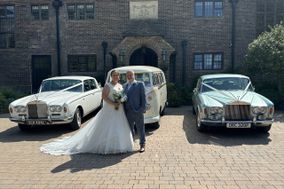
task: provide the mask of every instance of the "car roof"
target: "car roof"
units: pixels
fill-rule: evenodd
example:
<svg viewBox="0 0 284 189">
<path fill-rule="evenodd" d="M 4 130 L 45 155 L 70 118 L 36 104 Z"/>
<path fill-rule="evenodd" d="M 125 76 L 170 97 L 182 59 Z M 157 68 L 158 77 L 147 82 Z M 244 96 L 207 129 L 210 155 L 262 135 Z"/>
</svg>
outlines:
<svg viewBox="0 0 284 189">
<path fill-rule="evenodd" d="M 81 80 L 82 81 L 88 79 L 95 79 L 93 77 L 87 76 L 55 76 L 57 77 L 53 77 L 45 79 L 44 81 L 47 80 L 55 80 L 66 79 L 70 79 Z"/>
<path fill-rule="evenodd" d="M 200 77 L 202 80 L 217 78 L 223 78 L 232 77 L 241 78 L 245 78 L 249 79 L 249 77 L 244 75 L 238 74 L 206 74 L 208 75 L 204 75 Z"/>
<path fill-rule="evenodd" d="M 155 72 L 162 71 L 162 70 L 156 67 L 150 66 L 125 66 L 121 67 L 118 67 L 111 70 L 110 69 L 110 73 L 112 70 L 116 70 L 123 73 L 123 72 L 127 72 L 127 71 L 131 70 L 135 72 Z"/>
</svg>

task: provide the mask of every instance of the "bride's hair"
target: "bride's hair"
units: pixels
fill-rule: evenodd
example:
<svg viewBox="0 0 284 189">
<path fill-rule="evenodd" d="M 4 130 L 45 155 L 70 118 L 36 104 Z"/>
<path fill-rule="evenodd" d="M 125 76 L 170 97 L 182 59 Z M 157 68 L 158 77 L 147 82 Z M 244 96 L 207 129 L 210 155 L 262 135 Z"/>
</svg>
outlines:
<svg viewBox="0 0 284 189">
<path fill-rule="evenodd" d="M 110 74 L 111 76 L 112 77 L 114 73 L 117 73 L 119 76 L 119 72 L 116 70 L 112 70 Z"/>
</svg>

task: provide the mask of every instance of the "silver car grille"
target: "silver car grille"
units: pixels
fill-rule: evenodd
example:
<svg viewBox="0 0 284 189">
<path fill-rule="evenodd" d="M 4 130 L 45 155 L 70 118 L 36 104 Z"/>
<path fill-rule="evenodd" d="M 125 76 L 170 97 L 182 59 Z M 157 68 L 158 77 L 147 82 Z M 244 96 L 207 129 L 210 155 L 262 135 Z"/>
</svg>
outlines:
<svg viewBox="0 0 284 189">
<path fill-rule="evenodd" d="M 226 105 L 225 108 L 225 120 L 228 121 L 236 121 L 241 120 L 246 121 L 244 120 L 249 120 L 251 119 L 250 110 L 250 105 Z"/>
<path fill-rule="evenodd" d="M 48 108 L 46 103 L 41 101 L 33 101 L 27 104 L 28 110 L 28 115 L 30 119 L 41 118 L 47 118 L 48 114 Z"/>
</svg>

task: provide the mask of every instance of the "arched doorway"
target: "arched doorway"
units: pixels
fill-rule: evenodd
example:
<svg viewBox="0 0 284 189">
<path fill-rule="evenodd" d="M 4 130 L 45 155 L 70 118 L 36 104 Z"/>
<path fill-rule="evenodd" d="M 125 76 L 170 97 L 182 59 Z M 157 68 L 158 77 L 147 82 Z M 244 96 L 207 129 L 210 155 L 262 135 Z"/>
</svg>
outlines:
<svg viewBox="0 0 284 189">
<path fill-rule="evenodd" d="M 131 54 L 130 59 L 129 65 L 146 65 L 158 67 L 158 57 L 156 53 L 151 49 L 146 47 L 142 47 L 138 49 L 137 49 Z"/>
</svg>

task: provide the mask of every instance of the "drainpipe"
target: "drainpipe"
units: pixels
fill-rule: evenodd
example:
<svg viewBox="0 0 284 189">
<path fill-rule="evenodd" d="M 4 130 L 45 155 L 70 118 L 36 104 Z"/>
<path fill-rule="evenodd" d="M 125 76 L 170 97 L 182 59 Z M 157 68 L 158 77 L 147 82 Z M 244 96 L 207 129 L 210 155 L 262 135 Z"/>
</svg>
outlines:
<svg viewBox="0 0 284 189">
<path fill-rule="evenodd" d="M 186 69 L 186 52 L 187 44 L 187 40 L 183 40 L 181 43 L 182 47 L 182 82 L 183 86 L 185 85 L 185 81 Z"/>
<path fill-rule="evenodd" d="M 58 74 L 60 77 L 61 73 L 61 63 L 60 59 L 61 61 L 60 54 L 61 51 L 60 38 L 59 21 L 59 9 L 62 5 L 62 1 L 60 0 L 54 0 L 52 4 L 55 9 L 56 17 L 56 40 L 57 54 L 57 58 Z"/>
<path fill-rule="evenodd" d="M 231 32 L 231 56 L 232 72 L 236 71 L 235 70 L 235 39 L 236 41 L 235 36 L 236 23 L 235 25 L 236 17 L 236 6 L 238 2 L 238 0 L 230 0 L 232 8 L 232 14 L 231 18 L 232 23 Z"/>
<path fill-rule="evenodd" d="M 101 44 L 101 45 L 103 49 L 103 69 L 104 75 L 106 78 L 106 55 L 108 44 L 106 41 L 103 41 Z"/>
</svg>

